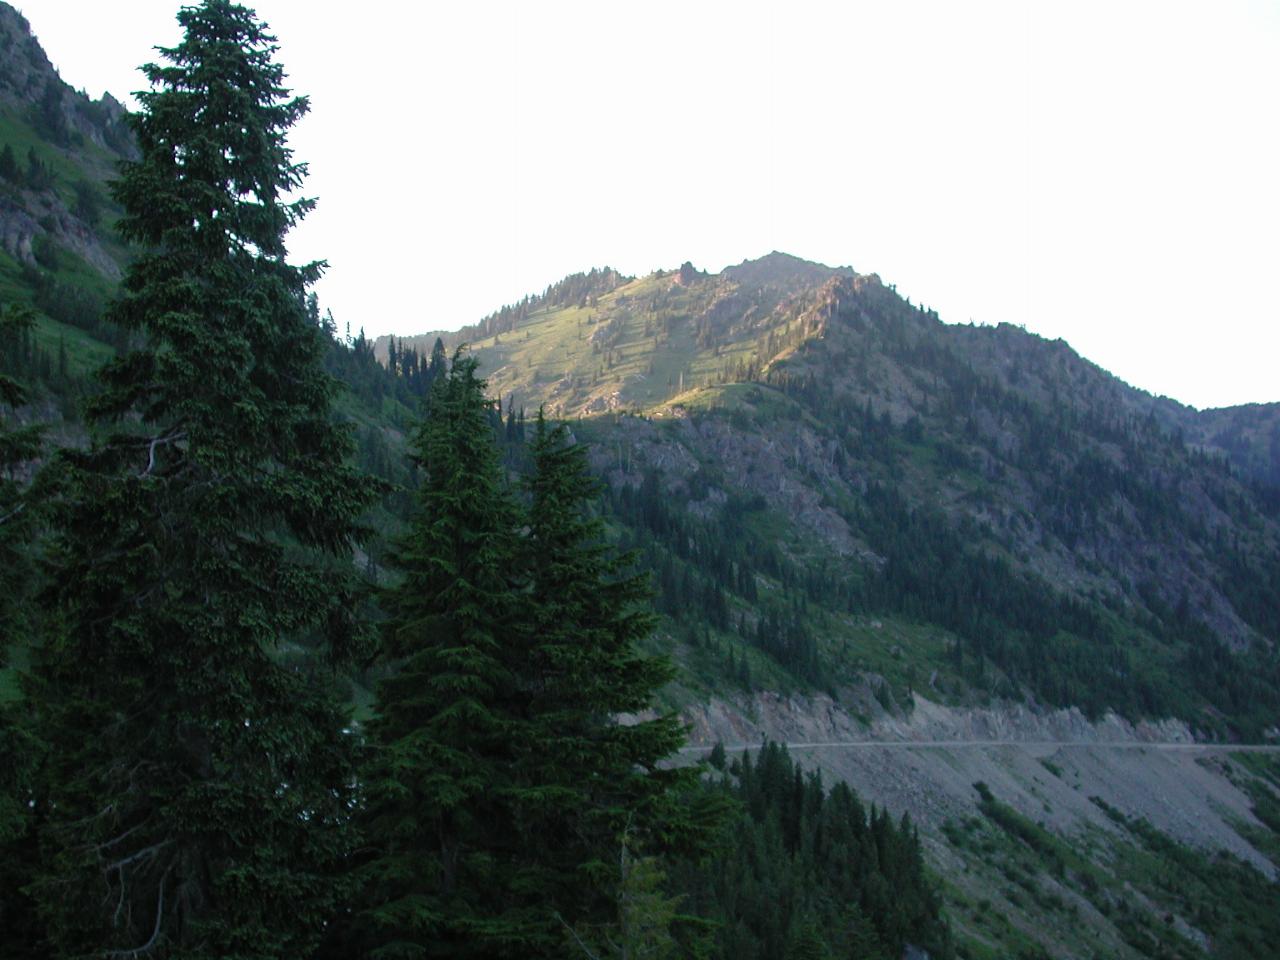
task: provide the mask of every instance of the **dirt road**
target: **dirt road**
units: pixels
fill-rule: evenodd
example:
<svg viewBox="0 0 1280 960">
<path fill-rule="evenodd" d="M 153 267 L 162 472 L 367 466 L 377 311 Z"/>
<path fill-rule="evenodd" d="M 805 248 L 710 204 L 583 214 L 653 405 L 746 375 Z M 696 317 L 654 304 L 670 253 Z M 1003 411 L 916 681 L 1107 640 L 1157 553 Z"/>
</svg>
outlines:
<svg viewBox="0 0 1280 960">
<path fill-rule="evenodd" d="M 1280 753 L 1280 745 L 1228 744 L 1185 742 L 1123 742 L 992 740 L 932 740 L 912 741 L 890 740 L 868 740 L 863 741 L 789 742 L 784 743 L 788 750 L 876 748 L 883 749 L 970 749 L 1019 747 L 1034 753 L 1047 752 L 1076 747 L 1097 750 L 1101 749 L 1252 753 Z M 760 747 L 760 743 L 723 744 L 726 752 L 733 753 Z M 715 747 L 706 745 L 681 747 L 680 753 L 708 753 Z"/>
</svg>

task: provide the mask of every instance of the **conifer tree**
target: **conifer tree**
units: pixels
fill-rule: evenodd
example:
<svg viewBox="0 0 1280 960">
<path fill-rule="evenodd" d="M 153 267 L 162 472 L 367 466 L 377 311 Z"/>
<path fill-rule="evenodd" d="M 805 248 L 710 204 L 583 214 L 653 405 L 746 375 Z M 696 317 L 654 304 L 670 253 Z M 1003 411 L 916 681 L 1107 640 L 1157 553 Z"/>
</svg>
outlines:
<svg viewBox="0 0 1280 960">
<path fill-rule="evenodd" d="M 571 942 L 596 941 L 602 930 L 618 932 L 636 920 L 621 909 L 623 878 L 616 867 L 650 851 L 693 842 L 705 827 L 678 802 L 677 791 L 697 778 L 696 771 L 659 769 L 683 741 L 683 731 L 673 715 L 626 726 L 617 714 L 645 710 L 672 668 L 635 648 L 653 627 L 644 581 L 627 570 L 628 559 L 612 556 L 585 507 L 595 493 L 581 448 L 570 443 L 565 428 L 539 423 L 527 513 L 521 509 L 505 477 L 496 440 L 502 426 L 475 373 L 475 359 L 457 356 L 449 373 L 435 381 L 411 449 L 423 472 L 417 511 L 396 558 L 404 578 L 385 595 L 384 652 L 392 675 L 380 683 L 369 730 L 369 760 L 362 772 L 365 794 L 360 817 L 369 856 L 358 872 L 364 907 L 328 953 L 335 956 L 563 957 Z"/>
<path fill-rule="evenodd" d="M 433 345 L 427 369 L 428 385 L 445 375 L 448 366 L 446 353 L 442 339 L 438 336 Z"/>
<path fill-rule="evenodd" d="M 394 561 L 404 576 L 384 597 L 383 654 L 395 672 L 379 684 L 369 734 L 369 761 L 364 766 L 365 801 L 361 819 L 369 848 L 377 852 L 359 870 L 364 910 L 355 918 L 350 942 L 335 949 L 335 954 L 377 957 L 530 957 L 528 913 L 516 892 L 524 878 L 510 855 L 514 842 L 508 792 L 513 741 L 528 734 L 516 724 L 519 710 L 509 645 L 519 613 L 519 585 L 514 568 L 520 512 L 501 466 L 490 418 L 491 408 L 473 358 L 457 355 L 450 371 L 433 381 L 426 415 L 410 444 L 422 474 L 417 509 Z"/>
<path fill-rule="evenodd" d="M 696 768 L 664 769 L 661 765 L 686 741 L 683 728 L 674 713 L 635 723 L 619 723 L 619 715 L 649 711 L 658 688 L 673 676 L 667 659 L 643 654 L 638 645 L 655 629 L 647 577 L 632 570 L 634 557 L 617 554 L 606 542 L 602 521 L 588 510 L 599 488 L 588 472 L 585 447 L 574 442 L 565 425 L 550 426 L 539 412 L 531 445 L 533 471 L 528 483 L 530 502 L 525 554 L 530 583 L 527 663 L 520 672 L 527 692 L 530 735 L 516 743 L 516 793 L 521 829 L 529 844 L 525 855 L 540 873 L 539 889 L 565 922 L 583 930 L 618 922 L 618 855 L 699 845 L 718 813 L 706 808 L 703 821 L 685 806 L 684 789 L 697 777 Z"/>
<path fill-rule="evenodd" d="M 816 924 L 812 918 L 806 918 L 793 937 L 787 952 L 786 960 L 830 960 L 832 955 L 822 937 Z"/>
<path fill-rule="evenodd" d="M 11 146 L 7 142 L 0 151 L 0 179 L 16 184 L 21 181 L 21 171 Z"/>
<path fill-rule="evenodd" d="M 14 958 L 39 956 L 39 945 L 43 937 L 25 888 L 32 880 L 37 857 L 32 804 L 34 778 L 40 757 L 39 743 L 26 720 L 25 704 L 9 699 L 8 688 L 13 668 L 11 657 L 16 648 L 30 643 L 29 600 L 32 565 L 27 549 L 33 530 L 33 497 L 18 480 L 18 469 L 40 455 L 42 436 L 40 427 L 13 424 L 11 410 L 27 402 L 27 388 L 15 378 L 0 373 L 0 671 L 4 671 L 6 682 L 0 686 L 0 791 L 0 927 L 5 955 Z M 17 338 L 31 327 L 34 317 L 28 309 L 11 305 L 0 311 L 0 337 Z"/>
<path fill-rule="evenodd" d="M 31 528 L 30 504 L 17 477 L 18 468 L 39 456 L 43 430 L 38 426 L 21 426 L 11 422 L 12 415 L 5 410 L 19 407 L 27 401 L 27 388 L 12 376 L 0 374 L 0 636 L 6 646 L 26 633 L 26 625 L 21 622 L 25 605 L 18 602 L 25 592 L 27 578 L 27 561 L 25 549 Z M 0 338 L 17 338 L 32 327 L 35 318 L 28 308 L 10 305 L 0 311 Z M 0 657 L 7 657 L 7 651 L 0 648 Z"/>
<path fill-rule="evenodd" d="M 321 370 L 322 334 L 307 318 L 305 293 L 322 266 L 287 263 L 284 236 L 313 203 L 287 199 L 306 174 L 286 145 L 286 133 L 307 110 L 307 99 L 289 96 L 273 38 L 248 10 L 225 0 L 206 0 L 177 14 L 185 37 L 144 70 L 152 86 L 131 119 L 141 154 L 112 189 L 125 212 L 120 231 L 140 247 L 108 318 L 129 333 L 131 349 L 107 366 L 89 416 L 97 437 L 89 449 L 62 454 L 48 608 L 57 629 L 38 653 L 29 696 L 50 746 L 42 840 L 47 862 L 35 892 L 57 956 L 296 958 L 307 954 L 333 911 L 340 887 L 334 875 L 346 852 L 353 777 L 348 734 L 318 654 L 339 662 L 360 645 L 351 549 L 372 490 L 347 464 L 352 438 L 331 416 L 337 383 Z"/>
</svg>

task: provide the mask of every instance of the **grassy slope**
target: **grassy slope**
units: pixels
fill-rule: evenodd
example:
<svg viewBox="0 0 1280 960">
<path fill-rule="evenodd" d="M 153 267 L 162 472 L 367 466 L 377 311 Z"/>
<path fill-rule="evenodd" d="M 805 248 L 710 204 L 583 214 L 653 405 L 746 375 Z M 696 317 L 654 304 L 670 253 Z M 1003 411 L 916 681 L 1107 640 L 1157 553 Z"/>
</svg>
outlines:
<svg viewBox="0 0 1280 960">
<path fill-rule="evenodd" d="M 0 105 L 0 146 L 11 145 L 20 166 L 25 169 L 29 149 L 33 150 L 40 161 L 52 170 L 55 179 L 54 191 L 68 208 L 75 202 L 75 183 L 86 180 L 97 185 L 104 201 L 101 225 L 97 232 L 103 247 L 115 261 L 124 264 L 128 251 L 110 226 L 120 211 L 109 199 L 106 183 L 114 174 L 117 158 L 96 144 L 84 141 L 65 151 L 47 144 L 23 115 L 11 106 Z M 69 370 L 73 376 L 85 377 L 113 354 L 110 347 L 82 330 L 39 313 L 37 320 L 36 339 L 38 344 L 56 357 L 60 344 L 65 343 Z M 114 283 L 73 252 L 60 247 L 53 277 L 57 282 L 91 291 L 104 301 L 112 295 Z M 34 292 L 24 277 L 21 265 L 6 252 L 0 250 L 0 303 L 32 304 Z"/>
<path fill-rule="evenodd" d="M 655 274 L 632 281 L 598 298 L 595 306 L 546 306 L 536 312 L 519 330 L 471 343 L 494 395 L 515 396 L 517 404 L 546 404 L 572 414 L 593 398 L 618 399 L 606 407 L 648 411 L 677 396 L 682 384 L 687 392 L 715 381 L 727 362 L 746 360 L 752 352 L 747 342 L 722 352 L 696 346 L 691 317 L 706 305 L 709 293 L 703 284 L 683 289 L 669 275 Z M 610 350 L 596 349 L 591 340 L 607 327 Z M 575 378 L 576 383 L 556 391 L 555 386 L 565 377 Z"/>
</svg>

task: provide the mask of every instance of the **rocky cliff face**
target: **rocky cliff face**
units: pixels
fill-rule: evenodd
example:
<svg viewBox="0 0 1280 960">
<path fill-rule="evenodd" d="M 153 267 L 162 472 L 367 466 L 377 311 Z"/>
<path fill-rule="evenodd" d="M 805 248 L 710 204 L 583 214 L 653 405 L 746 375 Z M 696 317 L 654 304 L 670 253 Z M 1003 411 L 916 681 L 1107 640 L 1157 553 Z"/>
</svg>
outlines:
<svg viewBox="0 0 1280 960">
<path fill-rule="evenodd" d="M 0 1 L 0 151 L 7 147 L 18 175 L 0 178 L 0 249 L 26 268 L 36 268 L 41 244 L 52 244 L 77 256 L 109 282 L 119 280 L 122 251 L 109 234 L 108 221 L 111 209 L 104 183 L 114 176 L 117 161 L 132 156 L 134 149 L 124 107 L 108 94 L 95 102 L 64 84 L 31 31 L 27 20 L 11 6 Z"/>
<path fill-rule="evenodd" d="M 108 93 L 94 102 L 63 82 L 30 28 L 28 21 L 10 4 L 0 2 L 0 101 L 11 107 L 28 111 L 53 141 L 64 146 L 77 139 L 92 142 L 106 151 L 120 155 L 132 154 L 133 149 L 124 106 Z"/>
</svg>

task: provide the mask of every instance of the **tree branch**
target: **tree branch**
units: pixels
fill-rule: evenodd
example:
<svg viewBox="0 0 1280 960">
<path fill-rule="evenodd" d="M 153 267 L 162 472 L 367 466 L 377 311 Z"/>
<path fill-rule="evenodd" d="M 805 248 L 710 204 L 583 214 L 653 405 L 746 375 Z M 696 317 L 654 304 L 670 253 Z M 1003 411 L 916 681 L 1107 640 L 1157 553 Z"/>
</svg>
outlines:
<svg viewBox="0 0 1280 960">
<path fill-rule="evenodd" d="M 603 960 L 597 954 L 593 953 L 590 949 L 578 934 L 576 930 L 565 921 L 559 912 L 555 912 L 555 917 L 565 928 L 570 934 L 584 953 L 592 960 Z"/>
<path fill-rule="evenodd" d="M 148 452 L 148 465 L 137 477 L 142 478 L 151 474 L 156 464 L 156 447 L 176 442 L 186 437 L 185 431 L 177 431 L 166 436 L 157 436 L 150 440 Z"/>
<path fill-rule="evenodd" d="M 144 858 L 153 856 L 165 847 L 171 844 L 172 840 L 166 840 L 143 849 L 127 857 L 121 859 L 105 866 L 102 869 L 104 873 L 121 868 L 131 863 Z"/>
<path fill-rule="evenodd" d="M 148 952 L 154 947 L 159 937 L 162 923 L 164 904 L 165 883 L 172 868 L 172 863 L 161 877 L 159 888 L 155 922 L 153 931 L 148 941 L 137 948 L 107 951 L 105 956 L 114 957 L 135 957 Z"/>
<path fill-rule="evenodd" d="M 113 916 L 113 926 L 118 926 L 121 913 L 125 902 L 126 884 L 124 876 L 123 867 L 119 867 L 118 871 L 120 890 L 115 912 Z"/>
<path fill-rule="evenodd" d="M 145 820 L 135 825 L 116 837 L 95 845 L 95 851 L 101 852 L 121 842 L 134 833 L 148 824 L 149 820 Z"/>
</svg>

